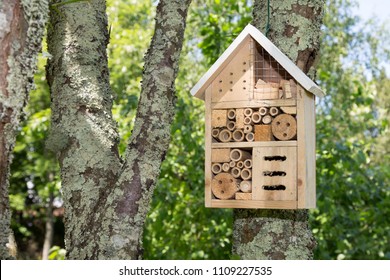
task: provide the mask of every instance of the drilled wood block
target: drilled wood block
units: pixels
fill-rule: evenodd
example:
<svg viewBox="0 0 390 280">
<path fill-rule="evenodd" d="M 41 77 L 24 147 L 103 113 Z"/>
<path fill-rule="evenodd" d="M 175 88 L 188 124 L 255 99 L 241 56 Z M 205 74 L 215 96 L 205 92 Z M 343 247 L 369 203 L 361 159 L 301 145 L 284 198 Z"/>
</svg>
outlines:
<svg viewBox="0 0 390 280">
<path fill-rule="evenodd" d="M 227 173 L 219 173 L 219 174 L 215 176 L 212 180 L 211 187 L 212 192 L 216 198 L 223 199 L 229 199 L 234 198 L 235 194 L 238 190 L 238 186 L 237 181 L 231 174 Z"/>
<path fill-rule="evenodd" d="M 213 110 L 212 113 L 212 119 L 211 123 L 212 127 L 226 127 L 227 125 L 227 110 Z"/>
<path fill-rule="evenodd" d="M 212 149 L 211 152 L 211 161 L 213 162 L 217 162 L 221 163 L 226 162 L 230 162 L 230 155 L 231 149 L 227 149 L 229 148 L 225 149 Z"/>
<path fill-rule="evenodd" d="M 272 134 L 271 125 L 255 125 L 255 141 L 272 141 Z"/>
<path fill-rule="evenodd" d="M 288 114 L 281 114 L 276 117 L 275 118 L 272 123 L 272 134 L 278 139 L 284 141 L 290 140 L 295 138 L 297 134 L 297 123 L 294 117 Z"/>
</svg>

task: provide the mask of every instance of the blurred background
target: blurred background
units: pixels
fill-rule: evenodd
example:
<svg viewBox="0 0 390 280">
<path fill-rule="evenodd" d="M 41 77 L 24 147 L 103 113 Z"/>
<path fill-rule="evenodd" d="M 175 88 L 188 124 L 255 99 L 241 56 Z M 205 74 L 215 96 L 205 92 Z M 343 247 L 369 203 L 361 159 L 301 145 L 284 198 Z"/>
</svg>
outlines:
<svg viewBox="0 0 390 280">
<path fill-rule="evenodd" d="M 390 111 L 390 1 L 327 0 L 322 36 L 321 54 L 316 81 L 328 95 L 317 102 L 317 209 L 311 210 L 311 228 L 318 243 L 315 259 L 390 259 L 390 135 L 389 131 Z M 252 0 L 193 0 L 189 14 L 179 74 L 176 84 L 178 98 L 176 108 L 176 116 L 171 133 L 172 140 L 153 199 L 144 234 L 145 259 L 231 259 L 232 233 L 232 209 L 209 209 L 204 207 L 204 104 L 188 93 L 192 87 L 246 25 L 251 22 Z M 62 221 L 63 214 L 59 168 L 54 156 L 44 148 L 50 125 L 50 99 L 44 68 L 48 54 L 44 45 L 35 79 L 37 86 L 31 93 L 30 100 L 15 148 L 10 189 L 10 202 L 13 213 L 12 226 L 18 247 L 18 259 L 64 259 L 64 227 Z M 121 135 L 121 152 L 124 152 L 126 141 L 130 136 L 139 94 L 144 55 L 149 45 L 153 30 L 156 1 L 107 0 L 107 11 L 111 28 L 111 38 L 108 50 L 112 89 L 115 95 L 113 112 Z"/>
</svg>

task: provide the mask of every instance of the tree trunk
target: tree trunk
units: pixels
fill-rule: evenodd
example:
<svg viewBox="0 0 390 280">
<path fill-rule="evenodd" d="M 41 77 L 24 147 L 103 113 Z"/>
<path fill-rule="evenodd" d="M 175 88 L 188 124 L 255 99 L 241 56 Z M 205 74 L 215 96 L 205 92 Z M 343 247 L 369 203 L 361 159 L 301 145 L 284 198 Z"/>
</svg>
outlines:
<svg viewBox="0 0 390 280">
<path fill-rule="evenodd" d="M 242 259 L 312 259 L 316 242 L 309 227 L 308 218 L 308 210 L 254 210 L 234 209 L 233 254 L 238 255 Z M 268 38 L 306 73 L 313 78 L 315 71 L 316 60 L 319 49 L 320 29 L 322 22 L 324 0 L 272 0 L 270 4 L 270 26 Z M 253 3 L 253 24 L 264 33 L 267 25 L 267 1 L 258 0 Z"/>
<path fill-rule="evenodd" d="M 54 232 L 54 222 L 53 207 L 54 195 L 52 191 L 50 191 L 49 196 L 49 202 L 46 210 L 47 214 L 46 213 L 45 228 L 45 233 L 43 246 L 42 253 L 42 260 L 48 260 L 49 258 L 50 248 L 52 247 Z"/>
<path fill-rule="evenodd" d="M 123 162 L 118 153 L 118 135 L 116 126 L 111 114 L 112 100 L 107 62 L 106 47 L 109 41 L 105 0 L 93 0 L 88 3 L 83 2 L 63 4 L 58 0 L 50 14 L 50 25 L 48 33 L 48 47 L 52 56 L 47 67 L 47 74 L 52 96 L 52 131 L 48 143 L 51 149 L 57 153 L 60 164 L 65 212 L 65 240 L 68 259 L 138 259 L 142 257 L 142 236 L 144 221 L 149 208 L 149 203 L 160 172 L 160 167 L 170 142 L 170 127 L 174 114 L 175 91 L 174 86 L 183 39 L 187 10 L 191 1 L 160 1 L 157 8 L 155 32 L 145 60 L 142 89 L 133 132 Z"/>
<path fill-rule="evenodd" d="M 10 219 L 11 215 L 9 205 L 8 190 L 9 186 L 10 166 L 12 158 L 12 153 L 20 120 L 23 113 L 23 109 L 27 102 L 29 92 L 33 86 L 33 80 L 37 62 L 37 55 L 41 48 L 41 43 L 44 32 L 48 11 L 48 2 L 41 0 L 0 0 L 0 258 L 5 259 L 14 258 L 16 255 L 16 247 L 10 225 Z"/>
</svg>

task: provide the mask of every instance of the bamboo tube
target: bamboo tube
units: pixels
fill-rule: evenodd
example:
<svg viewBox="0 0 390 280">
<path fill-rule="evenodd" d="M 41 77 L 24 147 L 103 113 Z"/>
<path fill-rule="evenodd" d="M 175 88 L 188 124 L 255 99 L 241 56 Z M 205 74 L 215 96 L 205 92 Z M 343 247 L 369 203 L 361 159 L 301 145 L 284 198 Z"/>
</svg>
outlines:
<svg viewBox="0 0 390 280">
<path fill-rule="evenodd" d="M 244 180 L 242 181 L 241 181 L 239 189 L 243 192 L 245 193 L 249 193 L 252 192 L 252 182 L 250 181 Z"/>
<path fill-rule="evenodd" d="M 255 139 L 254 133 L 252 132 L 250 132 L 245 135 L 245 139 L 249 142 L 253 142 Z"/>
<path fill-rule="evenodd" d="M 268 108 L 264 107 L 262 107 L 259 109 L 259 113 L 261 116 L 265 116 L 268 112 Z"/>
<path fill-rule="evenodd" d="M 232 168 L 236 166 L 236 162 L 234 161 L 230 161 L 229 164 L 230 167 Z"/>
<path fill-rule="evenodd" d="M 219 133 L 219 137 L 220 141 L 225 142 L 229 142 L 232 138 L 232 134 L 228 129 L 224 129 Z"/>
<path fill-rule="evenodd" d="M 275 116 L 279 114 L 279 109 L 276 107 L 271 107 L 269 111 L 269 112 L 271 116 Z"/>
<path fill-rule="evenodd" d="M 219 133 L 220 133 L 219 129 L 215 128 L 213 129 L 212 130 L 212 135 L 214 138 L 218 138 Z"/>
<path fill-rule="evenodd" d="M 264 124 L 270 124 L 272 121 L 272 117 L 270 115 L 267 115 L 263 116 L 262 120 Z"/>
<path fill-rule="evenodd" d="M 240 168 L 241 170 L 244 166 L 244 162 L 243 161 L 239 161 L 236 163 L 236 167 Z"/>
<path fill-rule="evenodd" d="M 227 129 L 231 131 L 233 131 L 234 130 L 236 125 L 234 121 L 228 121 L 227 124 Z"/>
<path fill-rule="evenodd" d="M 235 178 L 239 178 L 241 175 L 241 169 L 237 167 L 233 167 L 230 172 L 231 175 Z"/>
<path fill-rule="evenodd" d="M 296 114 L 297 112 L 297 108 L 294 106 L 290 106 L 292 107 L 280 107 L 283 112 L 287 114 Z"/>
<path fill-rule="evenodd" d="M 213 178 L 211 184 L 211 188 L 212 192 L 216 198 L 221 199 L 230 199 L 234 197 L 236 192 L 238 191 L 237 186 L 237 181 L 231 174 L 227 173 L 220 173 Z"/>
<path fill-rule="evenodd" d="M 243 131 L 245 134 L 246 134 L 253 131 L 253 126 L 251 125 L 245 125 Z"/>
<path fill-rule="evenodd" d="M 212 171 L 214 174 L 218 174 L 222 172 L 222 165 L 219 163 L 213 163 L 211 167 Z"/>
<path fill-rule="evenodd" d="M 275 137 L 276 138 L 283 141 L 291 140 L 292 139 L 296 136 L 297 132 L 297 124 L 295 119 L 293 116 L 286 114 L 279 114 L 274 120 L 272 124 L 272 133 Z"/>
<path fill-rule="evenodd" d="M 250 117 L 251 117 L 253 113 L 253 109 L 249 108 L 245 108 L 244 113 L 245 116 Z"/>
<path fill-rule="evenodd" d="M 251 125 L 252 123 L 252 118 L 248 116 L 244 118 L 244 128 L 245 126 L 246 125 Z"/>
<path fill-rule="evenodd" d="M 230 159 L 237 162 L 237 161 L 242 160 L 251 159 L 252 157 L 251 153 L 250 153 L 247 151 L 242 150 L 238 149 L 232 149 L 230 153 Z"/>
<path fill-rule="evenodd" d="M 252 168 L 252 160 L 250 159 L 246 159 L 244 162 L 244 167 L 247 168 Z"/>
<path fill-rule="evenodd" d="M 260 123 L 261 119 L 261 116 L 259 112 L 254 112 L 251 117 L 252 118 L 252 122 L 255 123 Z"/>
<path fill-rule="evenodd" d="M 238 130 L 238 129 L 234 131 L 232 135 L 233 140 L 237 142 L 240 142 L 244 140 L 245 136 L 244 132 L 242 130 Z"/>
<path fill-rule="evenodd" d="M 232 120 L 235 119 L 236 115 L 236 113 L 235 109 L 229 109 L 227 113 L 227 115 L 228 119 Z"/>
<path fill-rule="evenodd" d="M 222 171 L 225 172 L 229 172 L 230 168 L 230 166 L 228 162 L 226 162 L 222 164 Z"/>
<path fill-rule="evenodd" d="M 244 180 L 248 180 L 252 178 L 252 173 L 251 169 L 245 168 L 243 170 L 242 168 L 241 174 L 241 178 Z"/>
</svg>

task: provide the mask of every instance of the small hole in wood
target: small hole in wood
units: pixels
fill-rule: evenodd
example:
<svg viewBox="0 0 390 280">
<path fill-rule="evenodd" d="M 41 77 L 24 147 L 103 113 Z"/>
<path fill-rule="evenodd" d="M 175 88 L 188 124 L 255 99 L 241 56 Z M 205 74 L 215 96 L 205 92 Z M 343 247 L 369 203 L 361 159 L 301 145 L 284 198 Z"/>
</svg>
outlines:
<svg viewBox="0 0 390 280">
<path fill-rule="evenodd" d="M 243 65 L 246 65 L 246 62 L 244 60 Z"/>
<path fill-rule="evenodd" d="M 230 72 L 230 75 L 233 75 L 233 72 Z"/>
<path fill-rule="evenodd" d="M 243 80 L 243 83 L 246 83 L 246 80 Z"/>
<path fill-rule="evenodd" d="M 220 184 L 224 183 L 220 180 L 217 182 Z"/>
<path fill-rule="evenodd" d="M 272 177 L 277 176 L 286 176 L 286 172 L 280 171 L 264 171 L 263 174 L 263 176 L 268 176 Z"/>
<path fill-rule="evenodd" d="M 246 87 L 243 87 L 244 90 L 246 90 Z"/>
<path fill-rule="evenodd" d="M 265 156 L 264 159 L 266 161 L 284 161 L 286 160 L 286 156 Z"/>
<path fill-rule="evenodd" d="M 290 127 L 290 123 L 287 123 L 286 126 L 289 127 Z"/>
<path fill-rule="evenodd" d="M 219 89 L 219 92 L 222 92 L 222 89 Z"/>
<path fill-rule="evenodd" d="M 284 190 L 282 191 L 286 190 L 286 187 L 283 185 L 264 185 L 261 187 L 265 190 L 270 191 L 277 191 Z"/>
<path fill-rule="evenodd" d="M 280 122 L 278 121 L 277 120 L 276 125 L 280 125 Z"/>
<path fill-rule="evenodd" d="M 246 69 L 243 69 L 243 72 L 246 72 Z"/>
<path fill-rule="evenodd" d="M 230 84 L 233 84 L 233 81 L 230 81 Z"/>
<path fill-rule="evenodd" d="M 287 133 L 283 133 L 283 137 L 287 137 Z"/>
<path fill-rule="evenodd" d="M 230 182 L 233 183 L 233 181 L 234 180 L 230 179 Z"/>
</svg>

